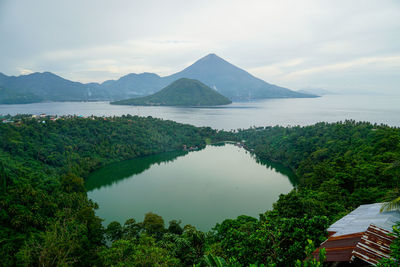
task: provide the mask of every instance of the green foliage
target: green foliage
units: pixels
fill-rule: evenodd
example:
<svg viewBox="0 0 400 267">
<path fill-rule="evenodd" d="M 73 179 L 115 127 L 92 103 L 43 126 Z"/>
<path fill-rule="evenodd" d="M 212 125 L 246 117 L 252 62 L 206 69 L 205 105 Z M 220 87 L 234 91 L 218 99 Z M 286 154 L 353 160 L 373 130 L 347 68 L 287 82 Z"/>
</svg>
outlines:
<svg viewBox="0 0 400 267">
<path fill-rule="evenodd" d="M 180 227 L 181 221 L 179 220 L 180 221 L 174 220 L 173 220 L 169 222 L 168 232 L 175 234 L 180 235 L 183 233 L 183 230 L 181 226 Z"/>
<path fill-rule="evenodd" d="M 326 215 L 333 221 L 339 218 L 346 212 L 350 211 L 360 205 L 382 201 L 389 190 L 399 187 L 400 167 L 400 129 L 381 125 L 375 125 L 364 122 L 345 121 L 336 123 L 319 123 L 313 126 L 299 127 L 271 127 L 243 130 L 237 134 L 238 138 L 246 140 L 246 144 L 258 157 L 281 162 L 295 171 L 300 180 L 299 188 L 287 195 L 282 195 L 274 207 L 281 217 L 300 217 L 304 214 L 312 215 Z"/>
<path fill-rule="evenodd" d="M 114 221 L 110 223 L 105 230 L 105 233 L 107 237 L 111 242 L 122 238 L 123 234 L 123 229 L 120 223 L 115 221 Z"/>
<path fill-rule="evenodd" d="M 285 266 L 290 263 L 293 265 L 298 258 L 305 258 L 304 250 L 307 239 L 316 240 L 321 243 L 325 238 L 325 230 L 328 225 L 328 219 L 325 217 L 283 218 L 276 216 L 276 212 L 268 212 L 260 217 L 260 220 L 246 216 L 240 216 L 234 220 L 230 219 L 223 222 L 215 227 L 213 235 L 209 237 L 209 242 L 214 243 L 220 243 L 224 253 L 229 262 L 247 265 L 255 263 L 262 264 L 275 264 L 279 266 Z"/>
<path fill-rule="evenodd" d="M 329 124 L 323 123 L 305 127 L 281 127 L 253 128 L 236 132 L 215 131 L 210 128 L 200 128 L 157 119 L 132 116 L 101 118 L 64 118 L 54 121 L 44 117 L 44 123 L 24 115 L 7 118 L 17 122 L 0 124 L 0 257 L 4 266 L 55 266 L 102 266 L 187 266 L 199 264 L 203 266 L 318 266 L 323 264 L 309 257 L 313 247 L 312 239 L 317 245 L 326 238 L 325 230 L 332 221 L 340 218 L 358 205 L 398 198 L 400 170 L 400 129 L 350 121 Z M 216 225 L 212 231 L 206 234 L 189 225 L 181 227 L 179 221 L 171 221 L 167 230 L 161 217 L 152 213 L 146 214 L 143 223 L 130 218 L 123 225 L 114 221 L 104 230 L 101 224 L 101 219 L 95 216 L 96 204 L 87 199 L 83 179 L 92 171 L 106 164 L 145 155 L 168 151 L 182 150 L 182 145 L 204 147 L 206 138 L 213 141 L 224 140 L 245 140 L 245 146 L 259 158 L 280 162 L 295 171 L 300 181 L 296 189 L 285 195 L 281 195 L 272 210 L 260 215 L 259 219 L 243 215 L 235 219 L 228 219 Z M 392 258 L 382 262 L 383 266 L 393 266 L 398 263 L 400 248 L 398 238 L 392 245 Z M 111 243 L 111 247 L 105 246 L 104 232 Z M 398 225 L 394 233 L 399 236 Z M 325 259 L 322 252 L 319 259 Z"/>
<path fill-rule="evenodd" d="M 152 95 L 138 98 L 135 98 L 113 102 L 110 104 L 125 105 L 151 105 L 174 106 L 209 106 L 230 104 L 231 102 L 229 99 L 197 80 L 182 78 L 175 81 L 160 91 L 159 91 Z"/>
<path fill-rule="evenodd" d="M 99 253 L 102 263 L 106 266 L 175 266 L 179 265 L 179 260 L 170 255 L 168 251 L 156 245 L 154 238 L 144 235 L 142 235 L 139 240 L 119 240 L 113 243 L 111 247 L 109 248 L 104 247 Z"/>
<path fill-rule="evenodd" d="M 392 201 L 387 202 L 382 205 L 381 212 L 385 211 L 389 211 L 398 210 L 400 209 L 400 197 L 397 197 L 391 200 Z"/>
<path fill-rule="evenodd" d="M 312 240 L 309 239 L 307 240 L 308 244 L 305 249 L 305 253 L 307 256 L 305 260 L 301 261 L 302 260 L 297 260 L 295 264 L 296 267 L 322 267 L 326 259 L 326 252 L 325 248 L 322 248 L 319 252 L 318 260 L 314 258 L 312 254 L 315 250 L 315 247 Z"/>
<path fill-rule="evenodd" d="M 393 226 L 393 233 L 396 238 L 395 241 L 392 242 L 391 247 L 391 256 L 396 260 L 398 264 L 400 260 L 400 222 L 398 222 L 396 226 Z"/>
<path fill-rule="evenodd" d="M 50 223 L 43 232 L 36 232 L 25 239 L 23 245 L 16 255 L 16 259 L 19 265 L 30 266 L 34 265 L 43 266 L 52 266 L 56 265 L 63 266 L 70 266 L 79 262 L 80 265 L 86 266 L 97 262 L 96 253 L 97 247 L 102 244 L 102 230 L 101 221 L 94 215 L 92 203 L 88 202 L 84 194 L 69 195 L 61 196 L 62 200 L 71 204 L 75 205 L 75 209 L 65 208 L 57 213 L 57 220 Z"/>
<path fill-rule="evenodd" d="M 62 176 L 61 179 L 61 187 L 63 191 L 68 193 L 77 192 L 86 192 L 83 179 L 74 174 L 70 173 L 67 174 Z"/>
<path fill-rule="evenodd" d="M 381 262 L 376 266 L 385 267 L 397 267 L 399 266 L 400 258 L 400 222 L 399 222 L 394 226 L 393 227 L 393 236 L 396 238 L 392 243 L 390 247 L 391 249 L 391 258 L 389 259 L 382 259 Z"/>
<path fill-rule="evenodd" d="M 182 264 L 182 265 L 187 266 L 193 265 L 196 261 L 197 260 L 195 250 L 192 246 L 190 240 L 182 236 L 171 233 L 165 233 L 159 243 L 161 247 L 162 247 L 170 251 L 173 256 L 179 259 Z"/>
<path fill-rule="evenodd" d="M 138 238 L 142 228 L 142 224 L 138 223 L 136 223 L 135 219 L 129 219 L 124 223 L 123 230 L 123 238 L 128 239 L 134 239 Z"/>
<path fill-rule="evenodd" d="M 70 221 L 56 222 L 49 226 L 47 231 L 39 236 L 38 239 L 28 239 L 23 248 L 19 251 L 18 256 L 19 264 L 27 266 L 35 265 L 42 266 L 53 266 L 55 263 L 60 266 L 69 266 L 79 261 L 79 253 L 84 253 L 83 248 L 84 244 L 82 244 L 81 236 L 85 235 L 87 232 L 83 224 L 69 220 Z"/>
<path fill-rule="evenodd" d="M 122 226 L 116 222 L 111 222 L 106 229 L 106 234 L 110 236 L 109 231 L 113 234 L 113 238 L 109 239 L 113 241 L 110 248 L 104 247 L 101 251 L 99 255 L 105 265 L 125 265 L 137 262 L 137 258 L 136 249 L 140 248 L 144 254 L 140 257 L 146 257 L 145 253 L 159 253 L 164 254 L 173 259 L 178 265 L 189 266 L 200 262 L 204 254 L 205 236 L 203 232 L 199 231 L 194 226 L 186 225 L 180 235 L 162 228 L 163 224 L 163 219 L 158 215 L 151 213 L 147 213 L 143 222 L 137 224 L 134 219 L 130 219 Z"/>
<path fill-rule="evenodd" d="M 166 151 L 181 150 L 183 145 L 203 147 L 205 144 L 204 139 L 215 132 L 209 128 L 200 128 L 157 119 L 131 116 L 100 118 L 94 117 L 88 118 L 66 117 L 53 121 L 48 117 L 37 120 L 25 115 L 6 117 L 15 123 L 0 123 L 0 257 L 4 266 L 14 266 L 17 260 L 28 265 L 33 264 L 45 264 L 42 255 L 60 265 L 74 263 L 81 266 L 92 265 L 96 262 L 96 248 L 103 243 L 103 230 L 100 219 L 95 216 L 94 210 L 98 206 L 88 200 L 82 177 L 105 164 L 122 160 Z M 136 223 L 128 222 L 124 227 L 123 237 L 130 238 L 138 236 Z M 62 234 L 62 227 L 66 228 L 74 226 L 69 237 Z M 119 239 L 120 233 L 114 228 L 114 233 L 109 236 L 113 239 Z M 58 243 L 53 242 L 58 235 L 62 237 Z M 73 237 L 74 230 L 80 234 Z M 64 251 L 67 246 L 72 250 Z M 60 254 L 55 254 L 58 249 Z"/>
<path fill-rule="evenodd" d="M 242 215 L 235 219 L 230 219 L 224 220 L 221 224 L 217 224 L 214 228 L 214 232 L 213 235 L 208 237 L 210 243 L 219 243 L 224 253 L 223 257 L 224 255 L 230 261 L 238 261 L 243 264 L 247 264 L 252 263 L 257 261 L 252 257 L 256 256 L 254 252 L 254 248 L 258 245 L 253 242 L 257 241 L 253 238 L 252 234 L 256 232 L 259 223 L 257 219 L 247 216 Z"/>
<path fill-rule="evenodd" d="M 214 256 L 212 254 L 208 254 L 210 255 L 204 256 L 204 262 L 206 266 L 211 267 L 227 267 L 229 266 L 224 259 L 220 257 Z"/>
<path fill-rule="evenodd" d="M 185 225 L 184 229 L 183 227 L 183 232 L 182 237 L 189 241 L 190 245 L 193 249 L 193 257 L 195 262 L 196 262 L 204 255 L 205 235 L 204 233 L 198 230 L 193 226 L 189 225 Z"/>
<path fill-rule="evenodd" d="M 159 237 L 163 234 L 165 230 L 164 225 L 164 221 L 162 217 L 158 215 L 151 212 L 147 213 L 146 212 L 145 217 L 143 223 L 142 222 L 143 227 L 148 234 L 150 235 L 154 235 L 158 237 Z"/>
</svg>

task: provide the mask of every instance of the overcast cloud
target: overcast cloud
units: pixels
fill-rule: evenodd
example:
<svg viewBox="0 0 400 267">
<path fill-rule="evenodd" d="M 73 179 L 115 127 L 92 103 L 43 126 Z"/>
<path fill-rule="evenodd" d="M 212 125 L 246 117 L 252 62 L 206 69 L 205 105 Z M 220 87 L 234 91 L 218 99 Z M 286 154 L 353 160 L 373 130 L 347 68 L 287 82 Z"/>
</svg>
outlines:
<svg viewBox="0 0 400 267">
<path fill-rule="evenodd" d="M 0 71 L 8 75 L 17 75 L 37 71 L 50 71 L 69 79 L 84 82 L 101 81 L 118 78 L 129 73 L 155 72 L 163 76 L 179 71 L 206 54 L 214 53 L 266 81 L 293 89 L 308 87 L 323 88 L 334 91 L 359 91 L 392 94 L 400 94 L 400 1 L 377 0 L 327 1 L 264 1 L 251 0 L 243 1 L 190 1 L 186 0 L 150 1 L 70 1 L 16 1 L 0 0 Z"/>
</svg>

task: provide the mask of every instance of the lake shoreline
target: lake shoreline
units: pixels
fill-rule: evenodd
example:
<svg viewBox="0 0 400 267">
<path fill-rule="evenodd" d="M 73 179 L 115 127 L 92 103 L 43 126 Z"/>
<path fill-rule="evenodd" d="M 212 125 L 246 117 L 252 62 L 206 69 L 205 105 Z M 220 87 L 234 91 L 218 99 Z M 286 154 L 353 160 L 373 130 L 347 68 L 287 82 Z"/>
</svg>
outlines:
<svg viewBox="0 0 400 267">
<path fill-rule="evenodd" d="M 269 99 L 250 102 L 235 102 L 226 106 L 212 107 L 190 107 L 142 106 L 127 106 L 111 105 L 107 102 L 51 102 L 31 104 L 9 105 L 0 105 L 0 114 L 31 114 L 38 115 L 42 114 L 53 115 L 102 116 L 120 116 L 129 114 L 144 117 L 149 116 L 169 120 L 201 127 L 209 127 L 222 130 L 246 129 L 254 126 L 259 127 L 281 125 L 281 126 L 310 125 L 320 122 L 336 122 L 351 119 L 357 121 L 365 121 L 399 127 L 400 123 L 397 114 L 400 114 L 400 96 L 337 95 L 329 95 L 317 98 L 301 98 Z"/>
<path fill-rule="evenodd" d="M 281 193 L 288 193 L 294 186 L 289 178 L 273 166 L 260 163 L 245 149 L 231 144 L 225 144 L 221 146 L 207 145 L 204 149 L 188 153 L 160 153 L 167 156 L 158 155 L 148 156 L 108 165 L 91 174 L 85 184 L 92 184 L 91 189 L 87 193 L 89 198 L 98 203 L 100 208 L 96 214 L 105 220 L 105 224 L 111 220 L 116 220 L 123 224 L 128 217 L 139 220 L 148 212 L 154 212 L 162 216 L 167 221 L 174 219 L 181 219 L 184 224 L 191 224 L 203 230 L 210 230 L 216 223 L 228 218 L 235 218 L 240 215 L 245 214 L 256 217 L 267 210 L 272 208 L 272 204 L 276 201 Z M 206 217 L 198 215 L 208 213 Z M 101 184 L 94 185 L 97 182 Z"/>
</svg>

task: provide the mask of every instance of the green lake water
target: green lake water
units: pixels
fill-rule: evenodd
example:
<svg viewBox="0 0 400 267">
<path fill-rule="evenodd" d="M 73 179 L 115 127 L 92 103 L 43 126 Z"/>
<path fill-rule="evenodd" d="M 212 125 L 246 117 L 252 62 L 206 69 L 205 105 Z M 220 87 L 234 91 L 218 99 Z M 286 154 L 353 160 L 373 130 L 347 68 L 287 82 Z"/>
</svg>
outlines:
<svg viewBox="0 0 400 267">
<path fill-rule="evenodd" d="M 296 178 L 290 170 L 278 164 L 258 161 L 247 151 L 231 144 L 207 146 L 204 150 L 189 152 L 171 152 L 134 159 L 109 165 L 95 172 L 87 179 L 86 184 L 89 198 L 100 204 L 96 214 L 104 219 L 105 225 L 114 220 L 123 223 L 130 217 L 142 222 L 145 213 L 153 212 L 162 216 L 167 226 L 169 221 L 174 219 L 182 220 L 182 225 L 191 224 L 202 230 L 209 230 L 218 222 L 244 214 L 256 217 L 260 214 L 271 208 L 273 203 L 277 200 L 280 194 L 289 192 L 296 183 Z"/>
</svg>

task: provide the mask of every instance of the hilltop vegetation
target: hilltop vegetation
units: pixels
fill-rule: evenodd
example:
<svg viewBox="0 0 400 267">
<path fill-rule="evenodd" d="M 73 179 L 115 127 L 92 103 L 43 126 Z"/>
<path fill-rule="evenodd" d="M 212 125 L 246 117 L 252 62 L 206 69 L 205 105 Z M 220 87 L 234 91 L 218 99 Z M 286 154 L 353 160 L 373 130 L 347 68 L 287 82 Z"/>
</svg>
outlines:
<svg viewBox="0 0 400 267">
<path fill-rule="evenodd" d="M 97 250 L 103 243 L 103 231 L 100 218 L 96 217 L 94 213 L 96 205 L 87 199 L 86 192 L 82 178 L 95 169 L 105 164 L 139 156 L 182 149 L 182 145 L 204 147 L 205 143 L 204 138 L 212 133 L 211 129 L 195 127 L 157 119 L 132 116 L 100 118 L 64 118 L 54 121 L 47 119 L 33 119 L 24 116 L 11 118 L 18 123 L 0 123 L 0 193 L 0 256 L 2 266 L 23 265 L 51 265 L 52 260 L 61 265 L 93 266 L 98 261 Z"/>
<path fill-rule="evenodd" d="M 208 233 L 203 242 L 204 251 L 223 258 L 229 263 L 244 266 L 254 263 L 275 264 L 279 266 L 293 266 L 298 259 L 304 259 L 308 239 L 313 240 L 313 245 L 318 246 L 326 237 L 324 230 L 332 223 L 359 205 L 383 201 L 392 197 L 399 185 L 400 167 L 400 129 L 360 122 L 348 121 L 336 123 L 321 123 L 305 127 L 262 127 L 234 132 L 218 132 L 218 138 L 224 140 L 246 140 L 245 145 L 259 157 L 280 162 L 293 169 L 300 179 L 300 185 L 288 194 L 280 196 L 272 211 L 267 211 L 258 219 L 247 216 L 240 216 L 236 219 L 228 219 L 216 225 L 212 232 Z M 159 230 L 158 245 L 163 247 L 168 230 Z M 188 259 L 177 254 L 171 254 L 183 261 Z M 171 245 L 176 253 L 179 242 Z M 141 237 L 128 241 L 136 244 Z M 177 235 L 174 240 L 180 240 Z"/>
<path fill-rule="evenodd" d="M 253 263 L 274 264 L 278 266 L 294 265 L 297 259 L 304 260 L 313 246 L 324 240 L 326 227 L 332 222 L 359 205 L 383 200 L 394 195 L 399 186 L 400 168 L 400 129 L 386 126 L 350 121 L 335 123 L 321 123 L 305 127 L 277 127 L 255 128 L 233 132 L 215 131 L 209 128 L 200 128 L 157 119 L 132 116 L 101 118 L 65 118 L 54 121 L 44 119 L 46 123 L 24 116 L 11 118 L 17 123 L 2 123 L 0 127 L 0 254 L 3 266 L 23 265 L 44 266 L 57 265 L 91 266 L 134 265 L 187 266 L 204 262 L 203 254 L 224 258 L 230 265 L 247 266 Z M 112 221 L 105 230 L 101 224 L 101 219 L 95 216 L 96 204 L 87 199 L 82 177 L 107 163 L 160 152 L 182 149 L 182 144 L 204 147 L 206 138 L 213 140 L 246 140 L 245 145 L 259 157 L 280 162 L 293 169 L 300 179 L 300 185 L 288 194 L 280 196 L 273 209 L 255 218 L 244 215 L 218 223 L 210 233 L 203 233 L 191 225 L 181 226 L 179 221 L 170 221 L 168 227 L 159 215 L 148 213 L 142 223 L 130 218 L 124 225 Z M 111 248 L 106 245 L 103 233 L 111 243 Z"/>
<path fill-rule="evenodd" d="M 281 217 L 301 217 L 305 214 L 310 215 L 325 215 L 334 220 L 362 204 L 384 201 L 386 196 L 390 196 L 393 190 L 398 189 L 400 185 L 400 129 L 381 125 L 375 125 L 364 122 L 346 121 L 337 123 L 319 123 L 313 126 L 301 127 L 272 127 L 244 130 L 237 133 L 238 137 L 247 140 L 246 144 L 253 149 L 257 156 L 282 163 L 295 171 L 300 180 L 299 187 L 288 194 L 281 196 L 275 207 Z"/>
<path fill-rule="evenodd" d="M 172 106 L 210 106 L 230 104 L 230 100 L 216 91 L 196 80 L 181 78 L 164 88 L 160 91 L 152 95 L 144 97 L 111 102 L 111 104 L 120 105 L 149 105 Z"/>
</svg>

